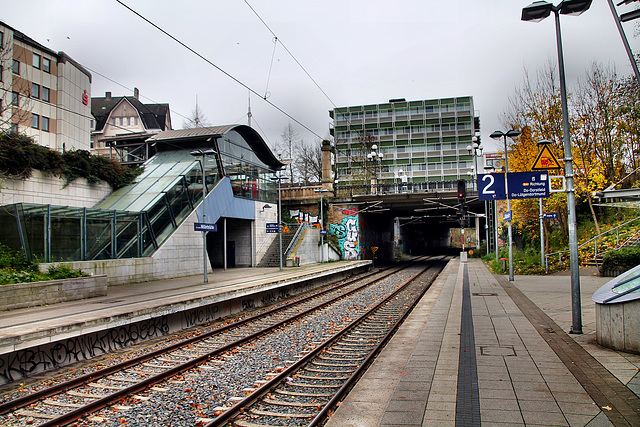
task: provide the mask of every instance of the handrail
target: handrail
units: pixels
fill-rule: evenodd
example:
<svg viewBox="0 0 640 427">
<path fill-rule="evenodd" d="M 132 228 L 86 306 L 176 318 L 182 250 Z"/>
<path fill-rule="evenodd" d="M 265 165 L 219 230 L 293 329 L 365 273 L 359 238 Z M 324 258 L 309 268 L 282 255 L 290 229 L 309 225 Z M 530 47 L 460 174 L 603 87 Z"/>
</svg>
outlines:
<svg viewBox="0 0 640 427">
<path fill-rule="evenodd" d="M 287 259 L 293 249 L 297 243 L 302 233 L 302 231 L 308 227 L 308 223 L 301 223 L 289 244 L 286 249 L 283 255 L 283 258 Z"/>
<path fill-rule="evenodd" d="M 597 239 L 602 236 L 628 224 L 638 220 L 640 216 L 638 216 L 617 226 L 595 236 L 579 245 L 578 249 L 596 240 L 596 246 L 597 244 Z M 562 254 L 570 251 L 570 249 L 566 249 L 568 250 L 559 251 L 551 253 L 545 254 L 545 269 L 548 270 L 548 259 L 550 256 L 557 255 L 559 256 L 561 261 Z M 630 240 L 635 236 L 640 233 L 640 231 L 638 231 L 630 238 L 622 244 L 618 246 L 617 250 L 622 247 Z M 597 255 L 597 245 L 594 253 Z"/>
</svg>

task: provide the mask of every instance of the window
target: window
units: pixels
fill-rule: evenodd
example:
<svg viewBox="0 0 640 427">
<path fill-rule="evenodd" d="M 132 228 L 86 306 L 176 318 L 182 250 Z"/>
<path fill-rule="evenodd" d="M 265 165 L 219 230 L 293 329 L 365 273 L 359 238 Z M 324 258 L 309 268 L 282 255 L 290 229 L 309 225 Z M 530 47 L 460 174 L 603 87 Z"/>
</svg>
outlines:
<svg viewBox="0 0 640 427">
<path fill-rule="evenodd" d="M 123 117 L 120 117 L 119 120 L 119 125 L 122 126 L 123 126 Z"/>
<path fill-rule="evenodd" d="M 15 74 L 19 74 L 20 72 L 20 62 L 14 59 L 12 63 L 12 72 Z"/>
<path fill-rule="evenodd" d="M 49 132 L 50 119 L 47 117 L 42 116 L 42 130 L 48 132 Z"/>
<path fill-rule="evenodd" d="M 13 106 L 19 106 L 19 93 L 17 92 L 12 92 L 12 102 L 11 102 Z"/>
<path fill-rule="evenodd" d="M 42 97 L 41 99 L 46 102 L 50 102 L 50 89 L 46 87 L 42 87 Z"/>
<path fill-rule="evenodd" d="M 138 116 L 134 117 L 134 125 L 137 126 L 138 126 L 138 117 L 136 117 Z"/>
<path fill-rule="evenodd" d="M 116 126 L 116 118 L 113 118 L 112 121 L 112 125 L 115 126 Z"/>
<path fill-rule="evenodd" d="M 36 114 L 32 114 L 31 121 L 31 127 L 35 129 L 39 129 L 40 125 L 40 116 Z"/>
<path fill-rule="evenodd" d="M 18 124 L 16 123 L 12 123 L 10 127 L 10 132 L 13 133 L 18 133 Z"/>
<path fill-rule="evenodd" d="M 131 126 L 131 117 L 127 117 L 127 126 Z"/>
<path fill-rule="evenodd" d="M 40 85 L 36 84 L 37 83 L 32 83 L 32 87 L 31 96 L 33 98 L 40 98 Z"/>
<path fill-rule="evenodd" d="M 39 54 L 33 53 L 33 67 L 39 69 L 41 68 L 41 58 Z"/>
<path fill-rule="evenodd" d="M 3 80 L 3 67 L 4 66 L 0 65 L 0 82 L 4 81 Z"/>
<path fill-rule="evenodd" d="M 42 70 L 48 73 L 50 73 L 50 67 L 51 63 L 50 59 L 44 58 L 42 60 Z"/>
</svg>

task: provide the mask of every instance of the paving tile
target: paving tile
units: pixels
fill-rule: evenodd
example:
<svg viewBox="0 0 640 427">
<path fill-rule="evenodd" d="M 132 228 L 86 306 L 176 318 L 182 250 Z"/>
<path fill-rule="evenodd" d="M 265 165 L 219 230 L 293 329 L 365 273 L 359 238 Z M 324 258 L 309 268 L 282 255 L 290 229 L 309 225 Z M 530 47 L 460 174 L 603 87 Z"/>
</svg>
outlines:
<svg viewBox="0 0 640 427">
<path fill-rule="evenodd" d="M 481 417 L 483 426 L 487 423 L 495 422 L 508 423 L 512 424 L 515 423 L 524 423 L 524 420 L 522 416 L 520 411 L 499 410 L 481 409 Z"/>
<path fill-rule="evenodd" d="M 557 426 L 568 426 L 569 424 L 562 413 L 558 412 L 531 412 L 522 410 L 522 416 L 524 419 L 526 425 L 534 425 Z"/>
<path fill-rule="evenodd" d="M 480 403 L 481 413 L 483 409 L 488 410 L 503 410 L 520 411 L 520 405 L 516 399 L 496 399 L 484 398 L 480 397 Z"/>
</svg>

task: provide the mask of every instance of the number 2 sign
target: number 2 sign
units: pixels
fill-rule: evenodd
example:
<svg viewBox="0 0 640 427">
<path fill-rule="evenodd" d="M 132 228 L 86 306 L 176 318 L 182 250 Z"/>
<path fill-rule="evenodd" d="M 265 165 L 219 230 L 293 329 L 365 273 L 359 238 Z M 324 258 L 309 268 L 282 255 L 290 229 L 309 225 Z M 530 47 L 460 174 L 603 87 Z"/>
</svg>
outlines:
<svg viewBox="0 0 640 427">
<path fill-rule="evenodd" d="M 505 175 L 501 173 L 495 174 L 477 174 L 478 190 L 478 196 L 479 200 L 501 200 L 506 199 L 506 194 Z"/>
</svg>

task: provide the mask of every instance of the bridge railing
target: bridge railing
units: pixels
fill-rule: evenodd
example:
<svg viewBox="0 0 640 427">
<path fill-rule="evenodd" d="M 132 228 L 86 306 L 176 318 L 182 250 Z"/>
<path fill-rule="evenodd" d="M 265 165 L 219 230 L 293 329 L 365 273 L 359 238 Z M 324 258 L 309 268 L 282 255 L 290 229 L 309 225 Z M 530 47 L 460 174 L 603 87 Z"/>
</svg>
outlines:
<svg viewBox="0 0 640 427">
<path fill-rule="evenodd" d="M 412 182 L 398 183 L 384 183 L 372 184 L 350 185 L 335 185 L 335 196 L 339 198 L 342 197 L 351 197 L 359 195 L 380 195 L 418 193 L 422 192 L 425 193 L 432 192 L 457 191 L 457 180 L 448 180 L 446 181 Z M 474 186 L 472 180 L 466 180 L 467 191 L 474 191 Z"/>
</svg>

